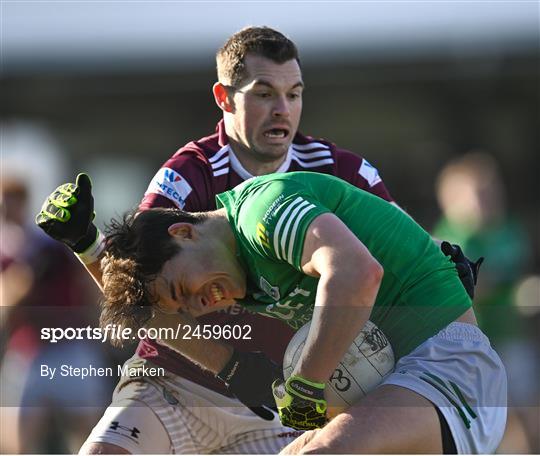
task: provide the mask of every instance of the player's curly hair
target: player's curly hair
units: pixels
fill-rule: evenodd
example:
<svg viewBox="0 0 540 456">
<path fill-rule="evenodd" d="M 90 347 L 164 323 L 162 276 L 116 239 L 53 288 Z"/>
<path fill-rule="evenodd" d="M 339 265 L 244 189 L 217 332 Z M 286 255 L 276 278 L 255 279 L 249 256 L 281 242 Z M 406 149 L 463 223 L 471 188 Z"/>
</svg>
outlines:
<svg viewBox="0 0 540 456">
<path fill-rule="evenodd" d="M 138 213 L 134 212 L 126 214 L 121 220 L 113 219 L 106 229 L 106 251 L 101 263 L 103 290 L 104 297 L 101 304 L 100 326 L 115 325 L 122 328 L 130 328 L 134 333 L 153 316 L 152 306 L 156 304 L 158 299 L 148 285 L 156 278 L 166 262 L 181 250 L 168 233 L 168 229 L 173 223 L 182 222 L 196 224 L 201 222 L 207 217 L 201 213 L 194 214 L 175 209 L 154 208 Z M 122 339 L 110 339 L 113 345 L 122 346 Z"/>
<path fill-rule="evenodd" d="M 222 84 L 234 87 L 238 86 L 239 84 L 246 75 L 245 70 L 245 57 L 249 53 L 267 58 L 279 64 L 295 59 L 300 64 L 298 51 L 294 43 L 281 33 L 269 27 L 264 26 L 262 27 L 247 27 L 232 35 L 218 51 L 216 57 L 218 79 Z"/>
</svg>

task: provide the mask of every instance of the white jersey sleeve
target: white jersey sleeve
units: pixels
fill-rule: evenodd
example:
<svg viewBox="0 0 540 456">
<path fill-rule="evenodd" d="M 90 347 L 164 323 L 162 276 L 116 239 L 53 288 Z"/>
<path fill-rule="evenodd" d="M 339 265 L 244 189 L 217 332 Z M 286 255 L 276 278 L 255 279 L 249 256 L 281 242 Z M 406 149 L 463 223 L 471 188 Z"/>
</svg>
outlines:
<svg viewBox="0 0 540 456">
<path fill-rule="evenodd" d="M 172 454 L 171 442 L 167 431 L 163 424 L 150 407 L 141 402 L 132 400 L 119 401 L 108 407 L 103 416 L 87 438 L 85 445 L 91 443 L 107 443 L 116 445 L 128 451 L 132 454 Z"/>
</svg>

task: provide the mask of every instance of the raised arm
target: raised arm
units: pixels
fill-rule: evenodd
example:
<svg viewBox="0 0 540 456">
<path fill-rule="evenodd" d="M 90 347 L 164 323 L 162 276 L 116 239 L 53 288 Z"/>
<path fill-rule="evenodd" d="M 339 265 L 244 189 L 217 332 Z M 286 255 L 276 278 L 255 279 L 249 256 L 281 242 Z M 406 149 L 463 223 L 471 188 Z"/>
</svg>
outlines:
<svg viewBox="0 0 540 456">
<path fill-rule="evenodd" d="M 93 222 L 94 216 L 94 200 L 92 194 L 91 181 L 87 174 L 82 173 L 77 176 L 75 183 L 64 183 L 48 196 L 36 218 L 37 225 L 44 230 L 46 234 L 70 248 L 83 264 L 102 291 L 102 281 L 100 263 L 104 249 L 104 237 Z"/>
</svg>

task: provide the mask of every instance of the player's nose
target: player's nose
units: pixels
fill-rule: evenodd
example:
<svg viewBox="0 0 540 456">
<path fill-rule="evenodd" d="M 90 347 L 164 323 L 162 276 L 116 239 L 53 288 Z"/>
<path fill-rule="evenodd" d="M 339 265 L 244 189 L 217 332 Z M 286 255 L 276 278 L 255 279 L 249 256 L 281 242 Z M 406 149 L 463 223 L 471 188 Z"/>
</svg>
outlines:
<svg viewBox="0 0 540 456">
<path fill-rule="evenodd" d="M 289 101 L 285 95 L 281 95 L 276 97 L 275 98 L 272 115 L 276 117 L 289 117 L 290 111 Z"/>
</svg>

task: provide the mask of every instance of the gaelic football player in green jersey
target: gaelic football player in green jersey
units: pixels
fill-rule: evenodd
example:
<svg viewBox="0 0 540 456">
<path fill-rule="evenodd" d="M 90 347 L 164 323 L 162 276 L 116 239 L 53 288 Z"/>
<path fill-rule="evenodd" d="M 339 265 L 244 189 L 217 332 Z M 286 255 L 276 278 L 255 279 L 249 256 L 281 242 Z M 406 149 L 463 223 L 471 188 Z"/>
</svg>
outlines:
<svg viewBox="0 0 540 456">
<path fill-rule="evenodd" d="M 309 320 L 313 322 L 301 356 L 290 379 L 274 383 L 274 394 L 282 423 L 300 429 L 318 429 L 326 423 L 325 383 L 369 317 L 387 335 L 397 359 L 396 369 L 378 388 L 320 430 L 302 436 L 285 451 L 346 453 L 442 452 L 449 432 L 458 453 L 494 452 L 503 434 L 506 415 L 506 376 L 500 360 L 476 325 L 470 301 L 451 262 L 420 226 L 398 208 L 335 177 L 312 173 L 286 173 L 254 178 L 217 197 L 218 210 L 208 213 L 190 213 L 168 209 L 149 210 L 113 225 L 108 237 L 108 256 L 103 260 L 104 296 L 102 323 L 142 326 L 156 308 L 158 312 L 180 312 L 187 319 L 238 303 L 253 311 L 281 319 L 297 330 Z M 217 340 L 192 339 L 182 343 L 185 355 L 217 374 L 227 365 L 233 351 Z M 449 429 L 439 429 L 438 413 L 443 415 Z"/>
</svg>

